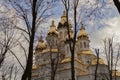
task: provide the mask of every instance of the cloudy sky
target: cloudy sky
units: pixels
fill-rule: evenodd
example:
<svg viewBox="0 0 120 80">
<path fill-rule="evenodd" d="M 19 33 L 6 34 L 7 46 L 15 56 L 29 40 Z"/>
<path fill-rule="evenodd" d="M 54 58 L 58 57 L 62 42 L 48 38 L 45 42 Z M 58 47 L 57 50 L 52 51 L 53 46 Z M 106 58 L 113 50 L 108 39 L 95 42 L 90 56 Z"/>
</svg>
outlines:
<svg viewBox="0 0 120 80">
<path fill-rule="evenodd" d="M 91 1 L 87 4 L 85 4 L 87 0 L 83 0 L 83 1 L 81 0 L 80 5 L 79 3 L 78 15 L 79 15 L 83 16 L 79 18 L 83 19 L 82 20 L 88 33 L 90 37 L 91 42 L 91 46 L 92 48 L 104 46 L 100 43 L 102 43 L 104 39 L 110 37 L 114 36 L 116 38 L 114 38 L 115 40 L 113 41 L 118 42 L 120 41 L 119 39 L 120 37 L 120 26 L 119 28 L 120 23 L 119 20 L 120 22 L 120 17 L 118 12 L 112 1 L 113 0 L 106 0 L 106 3 L 101 2 L 105 0 L 101 0 L 99 3 L 99 5 L 95 12 L 94 10 L 96 6 L 95 4 L 95 0 L 89 0 Z M 59 21 L 60 21 L 60 18 L 64 10 L 64 7 L 61 2 L 59 2 L 52 12 L 54 13 L 54 17 L 56 26 L 57 26 Z M 47 27 L 48 30 L 51 23 L 52 17 L 51 17 L 48 22 L 47 24 L 43 24 Z M 90 17 L 84 18 L 82 17 L 86 17 L 85 13 L 88 12 L 87 14 L 91 13 L 91 11 L 94 11 L 93 14 L 90 15 Z M 72 10 L 70 10 L 70 14 L 71 16 L 72 14 Z M 72 23 L 72 19 L 70 15 L 70 18 L 70 19 Z M 91 6 L 91 5 L 93 5 L 92 9 Z M 82 10 L 85 9 L 87 10 Z"/>
</svg>

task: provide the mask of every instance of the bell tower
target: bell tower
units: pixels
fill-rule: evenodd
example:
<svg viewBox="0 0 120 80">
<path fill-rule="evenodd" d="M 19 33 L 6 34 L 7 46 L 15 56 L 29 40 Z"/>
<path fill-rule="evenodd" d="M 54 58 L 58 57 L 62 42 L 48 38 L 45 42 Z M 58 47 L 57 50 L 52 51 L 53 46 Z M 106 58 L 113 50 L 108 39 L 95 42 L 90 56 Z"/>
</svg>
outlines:
<svg viewBox="0 0 120 80">
<path fill-rule="evenodd" d="M 61 19 L 59 23 L 58 24 L 57 31 L 58 29 L 59 35 L 60 36 L 58 36 L 60 41 L 65 40 L 65 36 L 67 36 L 67 26 L 66 13 L 67 12 L 63 11 L 63 16 L 62 14 Z"/>
<path fill-rule="evenodd" d="M 58 37 L 58 33 L 56 27 L 54 23 L 54 21 L 53 19 L 49 30 L 46 38 L 47 42 L 47 44 L 49 47 L 56 48 L 57 46 Z"/>
<path fill-rule="evenodd" d="M 81 26 L 80 31 L 77 38 L 78 39 L 79 49 L 80 50 L 89 50 L 89 45 L 90 41 L 87 33 L 85 28 L 83 24 L 81 22 Z"/>
</svg>

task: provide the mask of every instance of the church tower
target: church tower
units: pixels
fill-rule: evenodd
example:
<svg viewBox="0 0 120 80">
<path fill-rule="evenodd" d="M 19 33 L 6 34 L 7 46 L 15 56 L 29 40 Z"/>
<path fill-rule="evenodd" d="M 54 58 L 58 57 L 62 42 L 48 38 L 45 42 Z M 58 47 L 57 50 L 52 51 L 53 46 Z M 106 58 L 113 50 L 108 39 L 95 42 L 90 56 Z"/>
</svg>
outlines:
<svg viewBox="0 0 120 80">
<path fill-rule="evenodd" d="M 60 41 L 65 40 L 65 36 L 67 35 L 67 23 L 66 12 L 64 10 L 62 17 L 61 15 L 61 19 L 59 23 L 58 24 L 58 28 L 57 29 L 59 33 L 59 39 Z"/>
<path fill-rule="evenodd" d="M 77 50 L 78 58 L 82 60 L 83 63 L 89 65 L 92 59 L 95 57 L 89 46 L 90 41 L 89 38 L 89 37 L 83 24 L 81 23 L 80 33 L 79 31 L 77 38 L 78 39 L 76 45 L 77 43 Z"/>
<path fill-rule="evenodd" d="M 46 38 L 48 47 L 55 48 L 57 48 L 58 35 L 58 33 L 56 27 L 54 23 L 54 20 L 52 20 L 52 23 L 49 30 Z"/>
<path fill-rule="evenodd" d="M 80 50 L 89 50 L 89 45 L 90 41 L 87 33 L 83 24 L 81 22 L 81 26 L 80 31 L 77 38 L 78 39 L 79 49 Z"/>
<path fill-rule="evenodd" d="M 57 29 L 56 28 L 54 21 L 53 19 L 52 21 L 46 37 L 46 41 L 43 40 L 42 35 L 40 38 L 34 54 L 35 56 L 35 60 L 36 60 L 33 65 L 32 72 L 32 80 L 50 80 L 51 76 L 53 70 L 52 69 L 56 70 L 55 80 L 71 80 L 71 54 L 69 44 L 70 40 L 72 40 L 74 36 L 74 32 L 71 24 L 69 20 L 68 23 L 69 26 L 67 27 L 66 13 L 64 10 L 62 17 L 61 15 L 61 20 L 59 21 Z M 81 22 L 81 26 L 79 32 L 78 31 L 75 47 L 75 55 L 74 59 L 75 75 L 76 80 L 94 80 L 94 73 L 96 68 L 97 58 L 95 54 L 94 55 L 92 51 L 90 48 L 90 42 L 89 37 L 86 31 L 85 27 Z M 103 59 L 99 58 L 99 62 L 98 62 L 100 67 L 98 67 L 98 72 L 96 72 L 100 75 L 103 74 L 104 76 L 103 72 L 105 72 L 105 74 L 108 74 L 107 68 L 107 64 L 106 66 Z M 70 34 L 70 39 L 69 39 L 67 31 L 68 31 L 67 28 L 69 28 Z M 101 76 L 99 80 L 106 80 L 102 77 Z M 55 65 L 57 62 L 57 66 Z"/>
</svg>

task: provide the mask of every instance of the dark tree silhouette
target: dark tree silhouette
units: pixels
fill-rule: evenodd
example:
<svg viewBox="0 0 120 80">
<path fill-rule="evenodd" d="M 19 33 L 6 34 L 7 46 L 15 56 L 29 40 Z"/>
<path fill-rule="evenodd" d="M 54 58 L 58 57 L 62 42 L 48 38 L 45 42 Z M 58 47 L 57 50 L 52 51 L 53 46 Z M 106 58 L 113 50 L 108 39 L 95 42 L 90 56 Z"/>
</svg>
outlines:
<svg viewBox="0 0 120 80">
<path fill-rule="evenodd" d="M 77 20 L 77 11 L 79 0 L 75 0 L 72 2 L 69 0 L 62 0 L 62 2 L 65 8 L 67 21 L 66 20 L 67 24 L 66 27 L 67 25 L 67 31 L 69 44 L 71 55 L 71 79 L 74 80 L 75 80 L 75 71 L 74 62 L 75 48 L 76 41 L 77 33 L 77 23 L 78 25 Z M 70 31 L 69 27 L 70 29 L 69 24 L 69 15 L 68 17 L 70 8 L 70 3 L 73 3 L 73 13 L 74 19 L 73 17 L 74 25 L 74 35 L 72 39 L 72 36 L 70 35 Z"/>
<path fill-rule="evenodd" d="M 21 28 L 18 26 L 15 27 L 15 28 L 20 30 L 24 32 L 29 36 L 25 38 L 27 39 L 29 45 L 28 54 L 26 67 L 22 77 L 22 80 L 27 80 L 25 79 L 31 80 L 31 74 L 32 66 L 33 52 L 34 46 L 33 46 L 35 38 L 35 34 L 38 28 L 43 21 L 44 23 L 44 20 L 50 16 L 50 14 L 46 12 L 52 8 L 51 5 L 51 3 L 54 1 L 40 0 L 7 0 L 12 7 L 16 12 L 17 17 L 22 20 L 25 24 L 26 29 Z M 25 6 L 21 5 L 24 3 Z"/>
<path fill-rule="evenodd" d="M 95 72 L 95 80 L 97 80 L 97 73 L 99 62 L 99 49 L 95 49 L 95 52 L 97 56 L 97 62 Z"/>
<path fill-rule="evenodd" d="M 120 15 L 120 1 L 118 0 L 113 0 L 114 3 Z"/>
</svg>

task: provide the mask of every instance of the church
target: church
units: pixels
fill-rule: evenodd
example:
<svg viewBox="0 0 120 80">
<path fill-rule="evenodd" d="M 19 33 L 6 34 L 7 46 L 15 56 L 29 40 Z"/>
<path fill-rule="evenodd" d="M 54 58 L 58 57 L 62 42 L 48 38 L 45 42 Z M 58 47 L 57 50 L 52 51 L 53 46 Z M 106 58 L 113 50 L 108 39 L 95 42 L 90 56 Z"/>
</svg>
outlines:
<svg viewBox="0 0 120 80">
<path fill-rule="evenodd" d="M 51 76 L 51 70 L 55 71 L 55 80 L 71 80 L 71 53 L 70 53 L 68 37 L 66 23 L 66 16 L 64 11 L 63 13 L 57 27 L 56 26 L 54 23 L 54 20 L 52 20 L 51 24 L 46 37 L 46 39 L 44 42 L 42 35 L 40 38 L 36 47 L 35 54 L 34 52 L 35 57 L 35 61 L 32 68 L 32 80 L 50 80 Z M 85 27 L 82 23 L 79 31 L 77 35 L 77 39 L 75 47 L 74 68 L 75 66 L 75 79 L 78 80 L 94 80 L 96 66 L 97 62 L 97 58 L 90 48 L 90 41 L 89 36 L 86 31 Z M 108 71 L 107 66 L 102 58 L 99 58 L 98 63 L 97 76 L 98 76 L 97 80 L 107 80 L 106 78 L 108 75 Z M 74 31 L 72 30 L 72 26 L 69 22 L 69 26 L 70 36 L 72 39 Z M 117 71 L 116 73 L 117 79 L 118 80 L 120 80 L 120 72 Z M 51 64 L 52 62 L 52 65 Z M 52 67 L 52 70 L 51 68 Z"/>
</svg>

